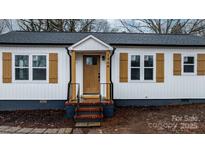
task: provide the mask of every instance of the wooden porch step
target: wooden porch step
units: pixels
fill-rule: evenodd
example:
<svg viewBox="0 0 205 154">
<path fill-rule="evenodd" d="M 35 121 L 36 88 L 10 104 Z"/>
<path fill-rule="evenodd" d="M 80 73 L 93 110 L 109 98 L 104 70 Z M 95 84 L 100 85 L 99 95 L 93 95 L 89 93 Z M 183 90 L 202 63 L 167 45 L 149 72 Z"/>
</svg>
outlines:
<svg viewBox="0 0 205 154">
<path fill-rule="evenodd" d="M 76 110 L 76 115 L 101 115 L 103 112 L 103 108 L 102 107 L 94 106 L 83 106 L 85 107 L 81 107 L 77 109 Z"/>
<path fill-rule="evenodd" d="M 92 115 L 88 114 L 84 115 L 86 114 L 82 115 L 77 115 L 76 114 L 75 119 L 102 119 L 103 118 L 103 114 L 90 114 Z"/>
<path fill-rule="evenodd" d="M 78 104 L 82 107 L 87 106 L 88 107 L 89 106 L 91 107 L 94 106 L 92 107 L 97 106 L 101 106 L 101 103 L 99 102 L 81 102 Z"/>
<path fill-rule="evenodd" d="M 92 113 L 94 114 L 78 114 L 80 115 L 77 114 L 74 116 L 75 122 L 102 122 L 103 120 L 103 116 L 104 118 L 103 114 L 100 113 L 96 114 Z"/>
<path fill-rule="evenodd" d="M 101 97 L 98 95 L 82 95 L 82 98 L 85 99 L 99 99 Z"/>
<path fill-rule="evenodd" d="M 77 112 L 100 112 L 104 110 L 100 107 L 80 107 L 81 108 L 77 109 Z"/>
<path fill-rule="evenodd" d="M 99 122 L 103 121 L 103 116 L 104 118 L 103 112 L 103 108 L 101 103 L 99 99 L 100 98 L 95 98 L 95 95 L 94 98 L 90 98 L 89 96 L 86 98 L 84 98 L 80 100 L 80 102 L 77 107 L 76 110 L 74 118 L 75 122 Z M 98 94 L 97 96 L 99 96 Z"/>
</svg>

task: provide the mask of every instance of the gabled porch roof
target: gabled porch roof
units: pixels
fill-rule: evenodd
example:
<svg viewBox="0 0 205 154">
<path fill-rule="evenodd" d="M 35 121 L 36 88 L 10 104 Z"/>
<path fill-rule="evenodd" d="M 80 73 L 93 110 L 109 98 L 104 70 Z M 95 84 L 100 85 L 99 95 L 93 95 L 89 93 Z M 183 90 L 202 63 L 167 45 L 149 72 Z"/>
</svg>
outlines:
<svg viewBox="0 0 205 154">
<path fill-rule="evenodd" d="M 109 51 L 107 50 L 111 51 L 114 50 L 112 49 L 114 48 L 97 38 L 92 35 L 90 35 L 81 40 L 69 47 L 69 50 L 78 51 Z"/>
</svg>

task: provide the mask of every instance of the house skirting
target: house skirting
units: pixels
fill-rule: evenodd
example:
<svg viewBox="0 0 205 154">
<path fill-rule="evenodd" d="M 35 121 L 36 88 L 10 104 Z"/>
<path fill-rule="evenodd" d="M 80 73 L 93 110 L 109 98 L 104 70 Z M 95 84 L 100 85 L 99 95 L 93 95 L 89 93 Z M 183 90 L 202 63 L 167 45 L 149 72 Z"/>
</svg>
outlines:
<svg viewBox="0 0 205 154">
<path fill-rule="evenodd" d="M 67 100 L 49 100 L 45 101 L 35 100 L 0 100 L 0 111 L 6 111 L 25 110 L 35 110 L 54 109 L 65 109 L 65 101 Z M 154 106 L 173 105 L 193 104 L 201 104 L 205 103 L 205 99 L 115 99 L 114 101 L 114 105 L 117 106 L 125 106 L 123 107 L 130 106 Z M 104 105 L 105 110 L 106 112 L 105 114 L 109 116 L 113 116 L 110 114 L 114 114 L 109 110 L 113 110 L 113 103 L 110 107 L 109 105 Z"/>
<path fill-rule="evenodd" d="M 0 111 L 6 111 L 23 110 L 36 110 L 53 109 L 64 109 L 64 106 L 65 100 L 49 100 L 45 101 L 35 100 L 0 100 Z"/>
<path fill-rule="evenodd" d="M 205 99 L 115 99 L 114 101 L 116 106 L 126 106 L 124 107 L 129 106 L 156 106 L 171 105 L 175 105 L 192 104 L 198 104 L 202 103 L 201 104 L 205 103 Z"/>
</svg>

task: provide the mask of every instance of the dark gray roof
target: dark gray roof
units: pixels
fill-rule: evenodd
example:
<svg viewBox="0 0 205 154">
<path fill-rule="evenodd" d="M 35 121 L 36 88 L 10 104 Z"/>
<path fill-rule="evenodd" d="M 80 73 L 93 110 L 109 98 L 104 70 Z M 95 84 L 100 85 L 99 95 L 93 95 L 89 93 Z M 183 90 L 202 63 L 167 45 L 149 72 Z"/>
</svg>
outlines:
<svg viewBox="0 0 205 154">
<path fill-rule="evenodd" d="M 205 38 L 203 37 L 196 36 L 190 35 L 177 35 L 153 34 L 131 33 L 80 33 L 58 32 L 26 32 L 15 31 L 0 35 L 0 44 L 46 44 L 51 45 L 55 44 L 64 45 L 68 45 L 73 44 L 79 41 L 89 35 L 92 35 L 103 41 L 108 44 L 113 45 L 146 45 L 179 46 L 205 46 Z"/>
</svg>

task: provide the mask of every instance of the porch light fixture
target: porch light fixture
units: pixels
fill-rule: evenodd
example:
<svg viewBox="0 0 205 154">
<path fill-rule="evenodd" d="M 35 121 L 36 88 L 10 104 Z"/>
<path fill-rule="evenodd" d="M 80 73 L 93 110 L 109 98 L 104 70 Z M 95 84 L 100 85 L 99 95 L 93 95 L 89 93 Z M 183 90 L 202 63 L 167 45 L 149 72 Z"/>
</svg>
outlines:
<svg viewBox="0 0 205 154">
<path fill-rule="evenodd" d="M 105 61 L 105 56 L 103 54 L 102 59 L 102 61 Z"/>
</svg>

